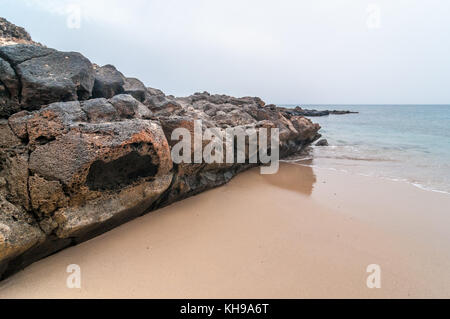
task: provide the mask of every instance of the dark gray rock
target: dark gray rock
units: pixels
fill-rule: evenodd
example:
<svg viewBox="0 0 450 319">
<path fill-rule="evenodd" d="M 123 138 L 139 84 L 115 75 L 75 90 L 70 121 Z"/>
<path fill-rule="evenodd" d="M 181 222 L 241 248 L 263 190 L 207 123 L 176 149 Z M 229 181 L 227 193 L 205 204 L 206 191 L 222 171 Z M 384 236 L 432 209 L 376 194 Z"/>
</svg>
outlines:
<svg viewBox="0 0 450 319">
<path fill-rule="evenodd" d="M 320 111 L 312 109 L 304 109 L 298 106 L 293 109 L 289 108 L 280 107 L 277 109 L 283 110 L 283 112 L 294 115 L 299 116 L 306 116 L 310 117 L 323 116 L 327 116 L 331 114 L 335 115 L 354 114 L 358 113 L 358 112 L 346 110 L 322 110 Z"/>
<path fill-rule="evenodd" d="M 14 70 L 9 63 L 5 60 L 0 58 L 0 117 L 5 117 L 16 112 L 20 110 L 19 101 L 20 82 L 19 81 Z"/>
<path fill-rule="evenodd" d="M 21 104 L 28 110 L 35 109 L 40 106 L 58 101 L 67 101 L 84 100 L 91 97 L 94 83 L 94 73 L 92 65 L 89 60 L 84 57 L 80 54 L 75 52 L 55 52 L 51 54 L 25 61 L 17 66 L 18 72 L 21 76 L 22 88 L 22 99 Z"/>
<path fill-rule="evenodd" d="M 126 78 L 125 81 L 123 88 L 124 88 L 124 93 L 132 95 L 133 97 L 141 102 L 145 101 L 147 89 L 143 83 L 139 80 L 135 78 Z"/>
<path fill-rule="evenodd" d="M 17 101 L 19 93 L 19 89 L 20 85 L 19 81 L 14 70 L 9 63 L 5 60 L 1 58 L 0 59 L 0 82 L 4 85 L 7 90 L 7 94 L 10 99 L 15 100 Z"/>
<path fill-rule="evenodd" d="M 325 139 L 321 139 L 314 145 L 319 146 L 327 146 L 329 145 L 327 140 Z"/>
<path fill-rule="evenodd" d="M 90 61 L 77 52 L 62 52 L 31 44 L 16 44 L 18 45 L 0 46 L 0 117 L 7 117 L 21 110 L 34 110 L 51 103 L 61 101 L 85 100 L 91 97 L 94 80 L 94 72 Z"/>
<path fill-rule="evenodd" d="M 97 99 L 93 99 L 82 102 L 82 109 L 86 114 L 89 122 L 95 123 L 112 121 L 116 120 L 119 116 L 118 112 L 113 106 L 113 105 L 103 98 L 99 98 Z"/>
<path fill-rule="evenodd" d="M 132 117 L 141 118 L 148 118 L 152 116 L 152 112 L 144 105 L 130 95 L 126 94 L 121 94 L 113 97 L 110 101 L 113 106 L 114 106 L 118 113 L 121 118 L 134 118 Z"/>
<path fill-rule="evenodd" d="M 147 87 L 147 91 L 148 95 L 153 96 L 164 96 L 165 94 L 160 90 L 155 88 Z"/>
<path fill-rule="evenodd" d="M 114 66 L 110 65 L 106 65 L 104 66 L 95 68 L 95 80 L 93 90 L 93 98 L 110 98 L 118 94 L 124 93 L 125 78 Z"/>
<path fill-rule="evenodd" d="M 8 61 L 11 65 L 15 66 L 19 64 L 34 58 L 43 57 L 53 53 L 58 52 L 56 50 L 41 46 L 32 44 L 19 44 L 15 45 L 4 46 L 0 47 L 0 57 Z"/>
<path fill-rule="evenodd" d="M 155 115 L 162 116 L 179 115 L 183 113 L 183 109 L 181 105 L 174 99 L 168 97 L 164 95 L 147 95 L 146 99 L 144 102 L 151 110 Z"/>
</svg>

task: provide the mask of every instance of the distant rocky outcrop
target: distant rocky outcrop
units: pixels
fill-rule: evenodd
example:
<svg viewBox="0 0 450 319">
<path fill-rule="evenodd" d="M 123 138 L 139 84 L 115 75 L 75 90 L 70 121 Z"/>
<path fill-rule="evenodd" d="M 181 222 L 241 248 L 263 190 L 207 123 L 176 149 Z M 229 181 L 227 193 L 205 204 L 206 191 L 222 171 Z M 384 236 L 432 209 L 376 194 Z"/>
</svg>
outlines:
<svg viewBox="0 0 450 319">
<path fill-rule="evenodd" d="M 23 28 L 15 25 L 11 23 L 4 18 L 0 17 L 0 45 L 7 45 L 20 44 L 18 43 L 25 44 L 31 44 L 40 45 L 32 40 L 28 32 Z"/>
<path fill-rule="evenodd" d="M 79 243 L 131 219 L 163 206 L 227 182 L 238 173 L 257 164 L 221 164 L 217 163 L 173 164 L 171 157 L 171 134 L 178 126 L 193 131 L 194 120 L 202 120 L 202 131 L 209 127 L 280 128 L 280 156 L 292 155 L 318 139 L 320 126 L 304 117 L 273 105 L 267 105 L 257 97 L 238 98 L 204 92 L 181 98 L 166 95 L 158 89 L 148 88 L 138 79 L 126 77 L 112 65 L 100 66 L 94 65 L 80 53 L 59 51 L 34 44 L 26 31 L 7 23 L 3 18 L 1 24 L 2 35 L 29 42 L 0 46 L 0 279 L 5 277 L 33 262 L 66 247 Z"/>
<path fill-rule="evenodd" d="M 298 106 L 294 108 L 282 108 L 284 112 L 294 115 L 299 116 L 306 116 L 311 117 L 322 116 L 326 116 L 331 114 L 336 115 L 350 114 L 354 114 L 358 113 L 358 112 L 346 110 L 322 110 L 320 111 L 312 109 L 304 109 L 299 106 Z"/>
</svg>

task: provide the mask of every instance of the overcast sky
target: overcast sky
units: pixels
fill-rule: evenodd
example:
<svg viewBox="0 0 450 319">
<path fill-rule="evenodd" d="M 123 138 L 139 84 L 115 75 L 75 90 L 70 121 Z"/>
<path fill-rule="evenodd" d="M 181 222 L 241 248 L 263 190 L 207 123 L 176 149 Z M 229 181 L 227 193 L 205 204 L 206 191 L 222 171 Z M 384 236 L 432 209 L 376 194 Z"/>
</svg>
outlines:
<svg viewBox="0 0 450 319">
<path fill-rule="evenodd" d="M 79 51 L 96 64 L 113 64 L 127 76 L 139 77 L 147 86 L 159 88 L 168 94 L 181 96 L 203 91 L 241 96 L 260 96 L 268 103 L 330 104 L 450 104 L 450 0 L 388 0 L 384 1 L 348 0 L 267 1 L 223 0 L 156 1 L 140 0 L 0 0 L 0 15 L 28 30 L 34 40 L 63 51 Z"/>
</svg>

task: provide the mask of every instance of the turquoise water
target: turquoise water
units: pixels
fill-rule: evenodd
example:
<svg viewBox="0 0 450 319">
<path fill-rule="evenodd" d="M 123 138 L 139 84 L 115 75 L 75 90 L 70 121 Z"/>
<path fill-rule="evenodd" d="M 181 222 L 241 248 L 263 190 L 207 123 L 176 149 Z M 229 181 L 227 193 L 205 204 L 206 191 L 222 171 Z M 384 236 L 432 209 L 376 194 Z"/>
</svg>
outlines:
<svg viewBox="0 0 450 319">
<path fill-rule="evenodd" d="M 330 147 L 315 147 L 313 151 L 314 165 L 366 175 L 392 179 L 411 183 L 418 187 L 428 190 L 450 193 L 450 105 L 348 105 L 344 106 L 326 105 L 300 105 L 304 108 L 322 110 L 331 109 L 359 111 L 359 114 L 337 115 L 331 115 L 323 117 L 310 117 L 312 121 L 322 125 L 321 134 L 329 141 Z M 284 105 L 291 108 L 296 105 Z"/>
</svg>

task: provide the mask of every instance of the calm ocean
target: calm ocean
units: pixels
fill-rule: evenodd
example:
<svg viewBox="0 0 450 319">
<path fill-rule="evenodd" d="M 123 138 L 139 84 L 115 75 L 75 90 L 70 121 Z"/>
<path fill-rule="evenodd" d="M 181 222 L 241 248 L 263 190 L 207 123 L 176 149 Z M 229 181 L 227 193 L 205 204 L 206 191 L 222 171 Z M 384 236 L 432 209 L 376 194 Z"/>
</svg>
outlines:
<svg viewBox="0 0 450 319">
<path fill-rule="evenodd" d="M 312 121 L 321 125 L 320 133 L 328 140 L 330 147 L 314 147 L 313 154 L 313 166 L 342 170 L 348 172 L 391 179 L 411 183 L 426 190 L 450 193 L 450 105 L 307 105 L 300 105 L 304 108 L 322 110 L 330 109 L 358 111 L 360 114 L 336 115 L 331 115 L 323 117 L 311 117 Z M 295 107 L 295 105 L 282 105 L 286 107 Z"/>
</svg>

